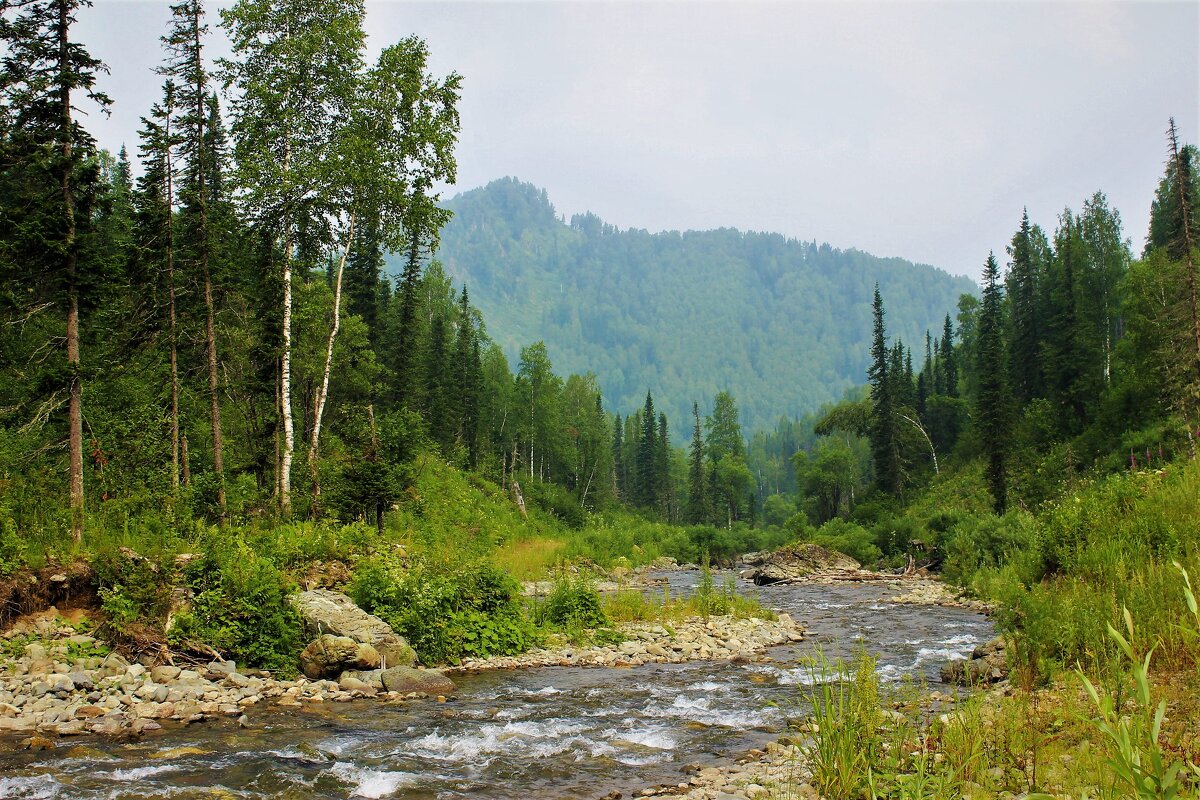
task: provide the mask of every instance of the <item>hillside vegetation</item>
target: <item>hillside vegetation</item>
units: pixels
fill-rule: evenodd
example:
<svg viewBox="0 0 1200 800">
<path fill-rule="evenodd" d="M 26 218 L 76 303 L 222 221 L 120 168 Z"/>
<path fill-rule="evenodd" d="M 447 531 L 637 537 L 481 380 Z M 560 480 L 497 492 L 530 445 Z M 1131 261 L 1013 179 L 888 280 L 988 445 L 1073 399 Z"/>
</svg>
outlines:
<svg viewBox="0 0 1200 800">
<path fill-rule="evenodd" d="M 872 286 L 878 283 L 887 294 L 905 336 L 915 341 L 928 328 L 940 328 L 944 315 L 953 312 L 960 294 L 978 291 L 971 281 L 928 266 L 761 233 L 724 230 L 651 233 L 639 229 L 619 230 L 589 213 L 561 221 L 544 191 L 509 177 L 452 198 L 446 205 L 455 214 L 443 230 L 438 256 L 453 279 L 467 284 L 495 340 L 512 360 L 527 343 L 544 340 L 552 361 L 566 372 L 593 372 L 611 407 L 636 408 L 649 389 L 674 425 L 673 436 L 684 437 L 691 404 L 728 389 L 742 400 L 743 423 L 751 430 L 767 427 L 782 415 L 798 415 L 840 397 L 846 389 L 860 383 L 866 367 Z M 391 269 L 397 272 L 402 259 L 394 256 Z"/>
</svg>

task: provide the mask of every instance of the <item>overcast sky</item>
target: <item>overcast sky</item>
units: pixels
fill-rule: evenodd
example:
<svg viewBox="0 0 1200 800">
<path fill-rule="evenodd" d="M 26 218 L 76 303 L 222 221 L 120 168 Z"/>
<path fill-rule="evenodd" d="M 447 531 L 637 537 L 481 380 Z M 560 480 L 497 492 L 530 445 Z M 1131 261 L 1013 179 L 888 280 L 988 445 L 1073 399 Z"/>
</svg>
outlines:
<svg viewBox="0 0 1200 800">
<path fill-rule="evenodd" d="M 977 278 L 989 250 L 1003 251 L 1025 207 L 1048 230 L 1066 204 L 1078 209 L 1096 189 L 1107 193 L 1138 253 L 1145 236 L 1149 206 L 1165 155 L 1164 129 L 1173 114 L 1186 142 L 1200 142 L 1200 3 L 911 3 L 369 2 L 367 25 L 374 51 L 413 32 L 428 40 L 437 74 L 454 70 L 464 76 L 458 191 L 511 175 L 545 188 L 561 214 L 591 210 L 612 224 L 656 230 L 724 227 L 765 230 L 927 263 Z M 116 101 L 110 119 L 92 116 L 88 124 L 105 148 L 135 147 L 138 121 L 158 95 L 159 41 L 170 13 L 166 2 L 100 0 L 80 14 L 77 36 L 112 69 L 101 85 Z M 228 52 L 213 9 L 212 56 Z"/>
</svg>

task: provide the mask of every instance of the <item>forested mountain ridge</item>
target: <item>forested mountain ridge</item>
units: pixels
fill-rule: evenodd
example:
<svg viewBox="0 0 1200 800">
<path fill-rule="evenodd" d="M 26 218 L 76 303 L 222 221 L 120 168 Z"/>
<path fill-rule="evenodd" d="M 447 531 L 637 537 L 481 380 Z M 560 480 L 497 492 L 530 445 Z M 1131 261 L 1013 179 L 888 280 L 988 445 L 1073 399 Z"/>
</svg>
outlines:
<svg viewBox="0 0 1200 800">
<path fill-rule="evenodd" d="M 693 403 L 726 388 L 736 393 L 749 429 L 764 428 L 783 415 L 797 415 L 841 396 L 847 388 L 861 384 L 867 367 L 872 291 L 877 282 L 904 325 L 896 332 L 908 341 L 921 341 L 926 329 L 940 331 L 945 314 L 953 314 L 960 294 L 978 292 L 971 280 L 925 265 L 761 233 L 729 229 L 655 233 L 637 229 L 619 230 L 591 214 L 576 215 L 567 223 L 558 216 L 545 191 L 510 177 L 459 195 L 447 202 L 454 215 L 442 232 L 438 256 L 450 276 L 466 284 L 489 325 L 489 334 L 514 361 L 520 347 L 544 339 L 554 365 L 565 373 L 594 371 L 610 408 L 636 408 L 649 388 L 673 422 L 673 432 L 680 441 Z M 396 255 L 389 266 L 397 273 L 403 259 Z"/>
</svg>

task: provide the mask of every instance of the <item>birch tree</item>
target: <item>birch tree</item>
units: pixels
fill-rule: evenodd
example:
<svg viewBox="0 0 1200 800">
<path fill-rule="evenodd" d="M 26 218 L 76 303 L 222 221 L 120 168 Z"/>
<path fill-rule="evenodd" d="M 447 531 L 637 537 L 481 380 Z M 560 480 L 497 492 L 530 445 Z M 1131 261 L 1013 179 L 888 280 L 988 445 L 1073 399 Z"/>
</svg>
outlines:
<svg viewBox="0 0 1200 800">
<path fill-rule="evenodd" d="M 293 259 L 298 247 L 314 252 L 329 243 L 337 211 L 338 153 L 342 121 L 350 116 L 362 70 L 362 51 L 365 41 L 363 0 L 241 0 L 220 15 L 232 44 L 233 58 L 221 62 L 223 80 L 230 94 L 235 166 L 233 175 L 238 200 L 250 223 L 275 241 L 281 249 L 282 319 L 279 365 L 279 407 L 283 431 L 277 478 L 277 491 L 280 513 L 291 513 L 291 470 L 295 441 L 291 393 Z"/>
</svg>

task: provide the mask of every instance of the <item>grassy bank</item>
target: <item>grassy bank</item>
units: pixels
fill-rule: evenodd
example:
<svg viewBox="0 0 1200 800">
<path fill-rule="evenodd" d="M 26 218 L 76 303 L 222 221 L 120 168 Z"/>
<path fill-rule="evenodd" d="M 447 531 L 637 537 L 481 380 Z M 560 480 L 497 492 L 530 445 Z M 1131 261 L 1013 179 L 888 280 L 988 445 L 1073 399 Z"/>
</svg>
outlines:
<svg viewBox="0 0 1200 800">
<path fill-rule="evenodd" d="M 163 646 L 203 654 L 215 650 L 248 665 L 289 671 L 302 645 L 298 621 L 285 599 L 294 590 L 318 585 L 345 588 L 362 606 L 386 619 L 411 641 L 425 663 L 451 663 L 463 658 L 516 653 L 540 643 L 551 632 L 583 637 L 626 620 L 665 619 L 699 613 L 766 613 L 707 579 L 694 599 L 647 599 L 632 591 L 602 603 L 586 574 L 588 568 L 638 567 L 664 555 L 695 562 L 714 549 L 720 558 L 767 543 L 756 531 L 677 528 L 622 512 L 586 515 L 548 484 L 527 490 L 527 514 L 498 485 L 427 455 L 415 461 L 411 483 L 380 529 L 364 523 L 282 522 L 244 512 L 226 527 L 176 522 L 168 509 L 100 507 L 82 543 L 54 533 L 49 514 L 31 528 L 0 514 L 0 591 L 10 591 L 13 609 L 47 604 L 54 598 L 33 596 L 23 588 L 30 573 L 44 572 L 42 584 L 65 563 L 87 572 L 78 577 L 75 602 L 94 605 L 104 634 L 133 652 L 160 652 Z M 521 595 L 519 580 L 559 578 L 551 596 L 530 601 Z M 575 578 L 564 570 L 566 564 L 584 564 L 584 576 Z"/>
</svg>

